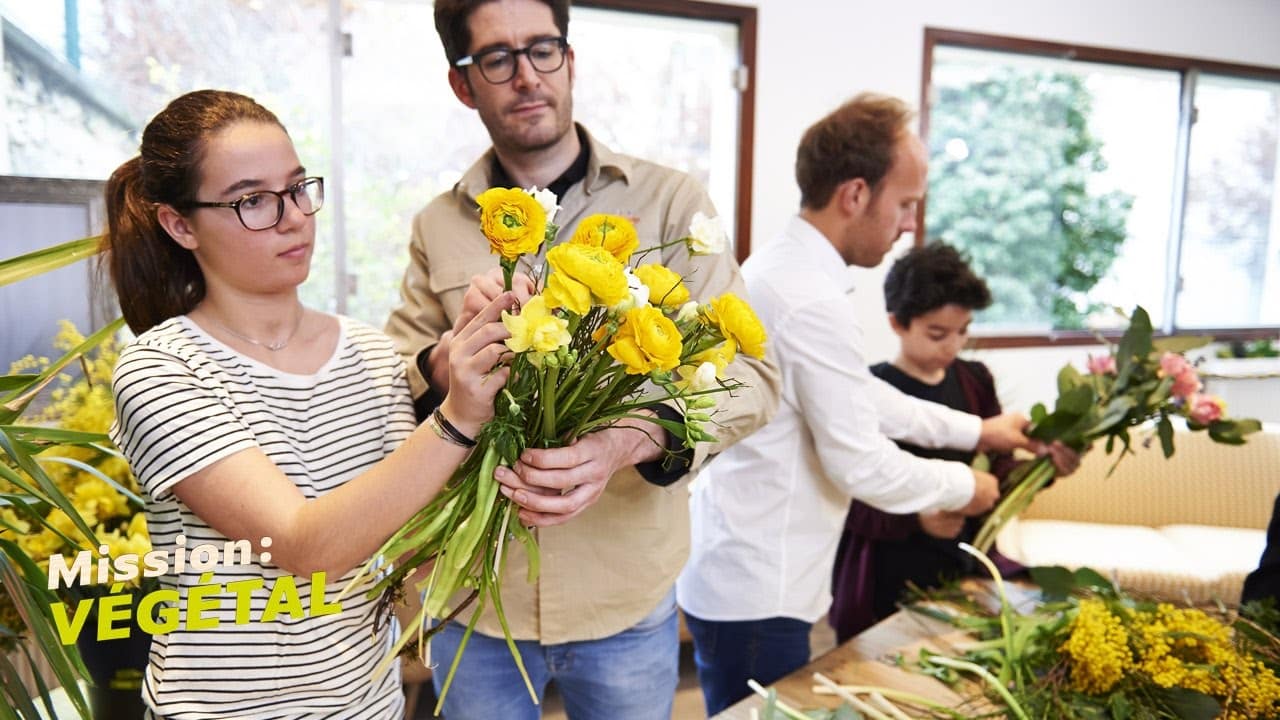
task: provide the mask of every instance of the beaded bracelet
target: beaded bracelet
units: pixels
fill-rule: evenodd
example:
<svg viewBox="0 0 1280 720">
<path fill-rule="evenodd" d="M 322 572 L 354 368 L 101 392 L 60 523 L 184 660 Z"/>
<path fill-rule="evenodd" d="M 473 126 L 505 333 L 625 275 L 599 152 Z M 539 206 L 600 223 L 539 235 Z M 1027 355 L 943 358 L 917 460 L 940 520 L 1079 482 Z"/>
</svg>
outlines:
<svg viewBox="0 0 1280 720">
<path fill-rule="evenodd" d="M 459 446 L 468 448 L 475 447 L 477 442 L 460 431 L 446 418 L 438 406 L 427 419 L 427 423 L 434 433 L 443 440 Z"/>
</svg>

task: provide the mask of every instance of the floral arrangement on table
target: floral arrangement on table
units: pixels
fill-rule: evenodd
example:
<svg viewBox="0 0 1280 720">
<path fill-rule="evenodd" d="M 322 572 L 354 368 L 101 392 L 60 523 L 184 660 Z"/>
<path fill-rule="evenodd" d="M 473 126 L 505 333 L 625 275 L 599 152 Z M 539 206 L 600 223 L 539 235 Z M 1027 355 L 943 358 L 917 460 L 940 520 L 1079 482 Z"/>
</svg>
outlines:
<svg viewBox="0 0 1280 720">
<path fill-rule="evenodd" d="M 429 575 L 416 590 L 423 592 L 424 610 L 406 627 L 396 653 L 416 635 L 418 648 L 424 648 L 430 620 L 452 620 L 474 601 L 470 621 L 442 688 L 442 702 L 474 626 L 486 606 L 491 604 L 535 703 L 537 699 L 505 620 L 500 581 L 508 539 L 523 544 L 529 560 L 528 580 L 532 582 L 540 571 L 535 535 L 514 518 L 512 504 L 499 493 L 493 470 L 500 464 L 511 465 L 526 447 L 557 447 L 631 417 L 652 422 L 681 439 L 686 447 L 715 439 L 707 427 L 714 422 L 716 395 L 742 386 L 723 372 L 739 351 L 760 359 L 764 354 L 765 330 L 747 303 L 731 293 L 696 303 L 680 275 L 660 263 L 642 263 L 644 256 L 661 247 L 639 250 L 636 230 L 627 218 L 599 213 L 583 219 L 569 240 L 556 243 L 556 196 L 547 190 L 494 188 L 478 196 L 481 228 L 502 266 L 508 291 L 519 258 L 546 245 L 547 276 L 535 279 L 537 293 L 515 314 L 503 313 L 503 321 L 512 336 L 505 342 L 513 354 L 507 383 L 495 402 L 495 417 L 478 433 L 477 445 L 439 496 L 389 539 L 376 557 L 399 558 L 394 569 L 384 573 L 371 593 L 393 596 L 419 567 L 432 563 Z M 724 251 L 728 240 L 717 221 L 698 213 L 687 237 L 678 240 L 694 255 Z M 640 411 L 660 403 L 670 404 L 682 414 L 683 422 L 652 417 Z M 373 559 L 358 576 L 379 572 Z"/>
<path fill-rule="evenodd" d="M 1193 364 L 1183 354 L 1210 341 L 1201 337 L 1153 339 L 1153 330 L 1148 313 L 1140 306 L 1131 313 L 1127 330 L 1106 355 L 1089 357 L 1086 374 L 1068 364 L 1057 374 L 1059 396 L 1051 413 L 1040 403 L 1032 408 L 1029 436 L 1046 442 L 1059 441 L 1079 451 L 1101 439 L 1109 455 L 1118 443 L 1122 447 L 1116 463 L 1133 450 L 1134 434 L 1145 435 L 1144 444 L 1158 438 L 1165 458 L 1175 453 L 1173 418 L 1183 418 L 1191 431 L 1206 431 L 1214 441 L 1227 444 L 1243 444 L 1247 435 L 1261 429 L 1261 423 L 1252 419 L 1227 418 L 1223 400 L 1202 391 L 1203 385 Z M 986 553 L 1005 524 L 1028 508 L 1036 495 L 1055 478 L 1056 469 L 1047 455 L 1017 467 L 1001 486 L 1001 499 L 975 537 L 974 546 Z"/>
<path fill-rule="evenodd" d="M 10 537 L 42 571 L 48 572 L 49 557 L 58 553 L 70 556 L 87 549 L 97 557 L 100 545 L 107 545 L 109 558 L 132 552 L 141 557 L 151 549 L 139 488 L 123 456 L 111 445 L 105 434 L 114 420 L 115 406 L 109 382 L 119 349 L 116 339 L 108 338 L 92 353 L 81 357 L 82 375 L 78 378 L 60 372 L 48 405 L 25 421 L 79 435 L 77 445 L 46 449 L 39 457 L 39 466 L 48 478 L 71 503 L 78 517 L 94 531 L 92 541 L 72 516 L 57 506 L 42 513 L 43 523 L 32 517 L 36 509 L 18 496 L 30 487 L 33 479 L 25 468 L 16 468 L 17 478 L 7 473 L 0 481 L 0 492 L 6 493 L 7 507 L 0 508 L 0 537 Z M 56 349 L 68 352 L 86 341 L 72 323 L 63 321 L 53 343 Z M 12 364 L 10 375 L 48 370 L 51 360 L 29 356 Z"/>
<path fill-rule="evenodd" d="M 1074 572 L 1061 567 L 1032 568 L 1031 579 L 1039 588 L 1039 599 L 1020 612 L 1013 609 L 995 565 L 972 546 L 962 545 L 985 565 L 992 576 L 999 605 L 993 610 L 972 591 L 952 586 L 906 608 L 965 630 L 973 639 L 949 655 L 921 649 L 916 657 L 897 657 L 899 666 L 936 677 L 970 698 L 965 712 L 891 688 L 839 685 L 817 675 L 814 693 L 841 696 L 846 702 L 839 710 L 798 711 L 773 699 L 761 720 L 816 720 L 932 718 L 1003 717 L 1015 719 L 1050 718 L 1057 720 L 1244 720 L 1280 717 L 1280 638 L 1275 634 L 1279 615 L 1272 604 L 1251 604 L 1240 610 L 1190 608 L 1140 600 L 1123 593 L 1098 573 L 1085 567 Z"/>
</svg>

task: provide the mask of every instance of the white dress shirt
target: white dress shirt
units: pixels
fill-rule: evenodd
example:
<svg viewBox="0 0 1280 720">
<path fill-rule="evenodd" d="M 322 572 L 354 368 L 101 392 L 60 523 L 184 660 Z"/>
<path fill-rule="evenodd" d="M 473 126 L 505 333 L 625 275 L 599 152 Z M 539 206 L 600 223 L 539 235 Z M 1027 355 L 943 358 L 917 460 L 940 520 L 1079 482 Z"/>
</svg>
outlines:
<svg viewBox="0 0 1280 720">
<path fill-rule="evenodd" d="M 781 239 L 754 251 L 742 267 L 751 302 L 768 331 L 768 352 L 782 372 L 783 393 L 777 413 L 767 425 L 724 451 L 696 477 L 692 491 L 692 553 L 676 587 L 681 608 L 703 620 L 735 621 L 787 617 L 814 622 L 828 610 L 834 553 L 852 497 L 891 513 L 954 510 L 965 506 L 973 495 L 973 474 L 964 464 L 917 457 L 899 449 L 890 437 L 925 447 L 974 448 L 980 436 L 980 418 L 906 395 L 869 373 L 862 332 L 855 316 L 850 270 L 828 240 L 812 225 L 796 216 Z"/>
</svg>

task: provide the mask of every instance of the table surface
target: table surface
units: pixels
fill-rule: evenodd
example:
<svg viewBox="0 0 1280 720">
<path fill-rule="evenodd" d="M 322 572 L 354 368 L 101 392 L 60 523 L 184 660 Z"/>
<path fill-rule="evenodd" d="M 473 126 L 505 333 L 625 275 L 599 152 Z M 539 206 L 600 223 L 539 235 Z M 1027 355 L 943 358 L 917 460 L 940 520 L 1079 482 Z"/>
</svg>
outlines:
<svg viewBox="0 0 1280 720">
<path fill-rule="evenodd" d="M 835 695 L 819 695 L 813 692 L 814 673 L 821 673 L 838 684 L 874 686 L 912 693 L 966 713 L 966 709 L 976 713 L 992 711 L 992 707 L 972 697 L 963 697 L 935 678 L 897 667 L 892 661 L 895 656 L 915 657 L 921 647 L 951 655 L 959 655 L 957 648 L 973 641 L 971 636 L 942 621 L 908 610 L 900 611 L 768 687 L 776 689 L 780 700 L 797 709 L 836 708 L 843 702 Z M 754 694 L 714 716 L 714 720 L 752 720 L 751 709 L 763 709 L 765 700 Z M 1015 609 L 1034 601 L 1033 588 L 1016 584 L 1005 584 Z M 982 581 L 965 581 L 966 589 L 977 591 L 972 598 L 985 605 L 995 603 L 990 584 Z"/>
</svg>

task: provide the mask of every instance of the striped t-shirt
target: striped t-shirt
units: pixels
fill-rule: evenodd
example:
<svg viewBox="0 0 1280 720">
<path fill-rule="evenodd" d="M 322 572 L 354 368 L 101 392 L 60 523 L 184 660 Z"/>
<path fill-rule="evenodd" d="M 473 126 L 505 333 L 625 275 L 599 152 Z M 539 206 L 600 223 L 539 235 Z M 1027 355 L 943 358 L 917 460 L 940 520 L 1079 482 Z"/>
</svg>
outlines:
<svg viewBox="0 0 1280 720">
<path fill-rule="evenodd" d="M 377 681 L 372 674 L 394 641 L 395 626 L 386 622 L 374 633 L 376 602 L 357 590 L 342 599 L 342 612 L 318 617 L 281 615 L 269 622 L 258 622 L 275 585 L 286 572 L 254 554 L 250 565 L 218 565 L 210 579 L 189 568 L 177 574 L 172 570 L 179 536 L 185 536 L 185 551 L 206 543 L 222 548 L 228 539 L 201 520 L 171 493 L 175 484 L 217 461 L 242 450 L 257 447 L 311 499 L 343 484 L 390 453 L 415 427 L 404 367 L 390 341 L 376 329 L 339 317 L 340 333 L 333 356 L 313 375 L 290 374 L 260 363 L 221 344 L 184 316 L 171 319 L 143 333 L 121 353 L 112 378 L 118 416 L 110 435 L 125 454 L 148 497 L 147 518 L 153 546 L 170 553 L 170 573 L 159 577 L 163 588 L 178 590 L 179 629 L 153 638 L 143 692 L 152 714 L 171 720 L 218 718 L 275 718 L 286 720 L 399 718 L 404 708 L 397 665 Z M 256 578 L 265 581 L 251 596 L 251 623 L 235 625 L 236 592 L 220 593 L 219 607 L 201 614 L 221 620 L 216 629 L 187 630 L 188 593 L 193 586 Z M 327 579 L 326 598 L 331 604 L 351 575 Z M 309 577 L 295 579 L 303 609 L 311 608 Z"/>
</svg>

